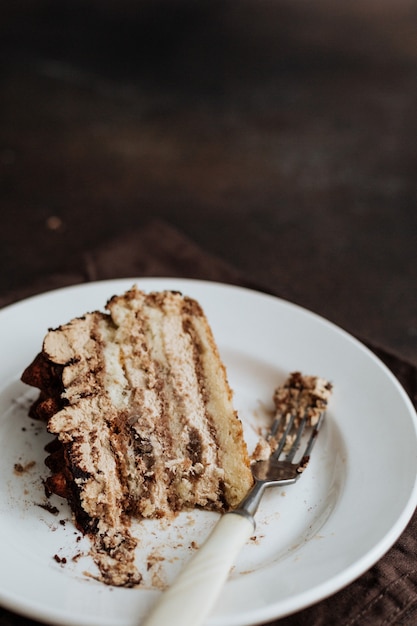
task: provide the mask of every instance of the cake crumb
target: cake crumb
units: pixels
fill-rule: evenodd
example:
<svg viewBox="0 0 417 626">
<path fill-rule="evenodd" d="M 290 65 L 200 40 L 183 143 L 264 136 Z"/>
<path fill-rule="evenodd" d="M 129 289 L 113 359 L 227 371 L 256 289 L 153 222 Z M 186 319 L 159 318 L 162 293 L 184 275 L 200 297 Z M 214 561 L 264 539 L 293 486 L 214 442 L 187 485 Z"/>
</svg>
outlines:
<svg viewBox="0 0 417 626">
<path fill-rule="evenodd" d="M 59 514 L 59 510 L 57 507 L 53 506 L 48 503 L 40 503 L 36 505 L 41 508 L 55 516 Z"/>
<path fill-rule="evenodd" d="M 56 562 L 60 564 L 66 564 L 67 562 L 67 561 L 66 557 L 61 557 L 57 554 L 56 553 L 53 557 Z"/>
<path fill-rule="evenodd" d="M 285 429 L 291 417 L 295 415 L 295 428 L 305 417 L 309 426 L 314 427 L 318 422 L 321 414 L 326 410 L 332 391 L 333 385 L 323 378 L 316 376 L 307 376 L 297 372 L 292 372 L 284 383 L 276 388 L 273 395 L 273 399 L 275 407 L 274 416 L 275 424 L 279 424 L 274 436 L 264 436 L 260 438 L 251 456 L 251 462 L 266 461 L 277 448 L 280 438 L 284 435 Z M 295 439 L 293 429 L 285 438 L 284 452 L 290 448 Z M 305 459 L 304 464 L 300 466 L 299 471 L 304 471 L 309 459 Z"/>
<path fill-rule="evenodd" d="M 17 475 L 22 475 L 26 473 L 32 469 L 36 464 L 36 462 L 34 461 L 30 461 L 25 464 L 18 462 L 14 464 L 14 473 Z"/>
</svg>

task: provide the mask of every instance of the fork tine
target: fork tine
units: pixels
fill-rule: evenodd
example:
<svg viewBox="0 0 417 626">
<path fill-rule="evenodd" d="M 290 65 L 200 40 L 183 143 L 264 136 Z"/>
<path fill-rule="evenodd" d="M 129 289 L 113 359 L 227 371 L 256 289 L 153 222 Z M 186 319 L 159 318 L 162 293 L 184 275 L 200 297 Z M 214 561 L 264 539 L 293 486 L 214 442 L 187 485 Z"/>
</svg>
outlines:
<svg viewBox="0 0 417 626">
<path fill-rule="evenodd" d="M 304 431 L 308 422 L 308 410 L 304 416 L 294 433 L 295 437 L 285 457 L 286 462 L 293 462 L 295 456 L 299 448 Z M 316 440 L 319 431 L 324 419 L 325 414 L 324 410 L 320 415 L 317 422 L 314 426 L 308 440 L 299 465 L 306 465 Z M 280 438 L 276 449 L 271 456 L 271 459 L 278 460 L 285 448 L 288 437 L 293 429 L 297 415 L 295 411 L 290 417 Z M 271 431 L 271 436 L 276 436 L 279 430 L 280 425 L 286 416 L 282 415 L 275 420 Z"/>
<path fill-rule="evenodd" d="M 301 438 L 305 429 L 306 423 L 307 423 L 308 413 L 306 412 L 303 418 L 298 426 L 295 438 L 291 446 L 291 447 L 286 456 L 286 461 L 292 462 L 300 444 Z"/>
<path fill-rule="evenodd" d="M 299 475 L 305 470 L 309 462 L 312 449 L 316 442 L 318 433 L 324 420 L 325 412 L 323 411 L 320 415 L 318 420 L 313 429 L 310 436 L 305 449 L 303 455 L 297 465 L 297 471 Z"/>
<path fill-rule="evenodd" d="M 290 417 L 280 438 L 278 442 L 278 446 L 274 452 L 272 456 L 276 459 L 280 456 L 287 442 L 287 438 L 293 427 L 296 417 L 296 413 L 292 413 Z M 286 416 L 283 413 L 280 417 L 275 420 L 270 434 L 273 439 L 278 432 L 281 425 Z"/>
<path fill-rule="evenodd" d="M 320 415 L 318 420 L 314 427 L 310 437 L 307 443 L 307 445 L 303 455 L 303 459 L 308 458 L 310 455 L 313 447 L 317 439 L 317 436 L 320 429 L 324 420 L 325 412 L 323 411 Z"/>
</svg>

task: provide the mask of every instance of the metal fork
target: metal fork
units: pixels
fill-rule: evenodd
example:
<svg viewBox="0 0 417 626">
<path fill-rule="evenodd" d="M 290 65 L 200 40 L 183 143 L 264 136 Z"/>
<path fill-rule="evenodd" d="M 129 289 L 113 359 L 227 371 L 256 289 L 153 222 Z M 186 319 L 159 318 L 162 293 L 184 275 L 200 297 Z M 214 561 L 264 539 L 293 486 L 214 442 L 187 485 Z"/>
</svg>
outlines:
<svg viewBox="0 0 417 626">
<path fill-rule="evenodd" d="M 268 439 L 277 445 L 268 459 L 255 462 L 252 466 L 254 485 L 237 508 L 223 515 L 208 538 L 185 567 L 171 587 L 162 594 L 159 601 L 141 626 L 161 626 L 168 623 L 172 626 L 199 626 L 204 622 L 219 595 L 231 568 L 240 550 L 255 530 L 255 515 L 265 490 L 270 487 L 294 484 L 301 476 L 307 465 L 325 415 L 323 410 L 314 426 L 309 425 L 308 411 L 301 419 L 296 414 L 277 416 L 273 423 Z M 308 437 L 302 455 L 298 454 L 303 435 Z"/>
</svg>

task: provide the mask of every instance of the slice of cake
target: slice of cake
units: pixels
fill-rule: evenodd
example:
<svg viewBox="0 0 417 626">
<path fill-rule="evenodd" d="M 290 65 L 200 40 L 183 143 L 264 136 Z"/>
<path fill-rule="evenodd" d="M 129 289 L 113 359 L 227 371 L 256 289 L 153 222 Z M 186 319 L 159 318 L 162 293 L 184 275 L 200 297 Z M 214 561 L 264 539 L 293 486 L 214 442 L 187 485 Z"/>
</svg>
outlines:
<svg viewBox="0 0 417 626">
<path fill-rule="evenodd" d="M 109 584 L 131 586 L 139 582 L 140 576 L 134 562 L 135 541 L 129 532 L 130 518 L 172 516 L 178 511 L 197 507 L 221 512 L 237 505 L 252 484 L 250 465 L 241 423 L 233 407 L 231 390 L 208 322 L 199 304 L 193 299 L 171 291 L 147 294 L 134 287 L 122 296 L 114 296 L 106 305 L 107 313 L 91 312 L 47 333 L 42 351 L 22 375 L 22 381 L 40 389 L 40 394 L 30 411 L 31 417 L 46 420 L 48 430 L 57 437 L 48 448 L 49 455 L 46 462 L 52 473 L 46 484 L 49 491 L 68 499 L 78 527 L 93 538 L 93 554 L 103 580 Z"/>
</svg>

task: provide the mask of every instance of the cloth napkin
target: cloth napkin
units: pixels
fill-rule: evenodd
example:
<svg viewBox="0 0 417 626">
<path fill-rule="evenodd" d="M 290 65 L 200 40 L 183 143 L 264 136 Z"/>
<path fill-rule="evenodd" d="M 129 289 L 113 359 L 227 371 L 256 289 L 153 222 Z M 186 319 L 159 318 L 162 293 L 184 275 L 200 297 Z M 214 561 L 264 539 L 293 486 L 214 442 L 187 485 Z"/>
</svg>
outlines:
<svg viewBox="0 0 417 626">
<path fill-rule="evenodd" d="M 37 283 L 0 296 L 0 306 L 52 289 L 83 282 L 117 278 L 154 277 L 160 276 L 203 279 L 238 285 L 262 290 L 262 286 L 253 285 L 241 273 L 218 258 L 209 254 L 172 226 L 164 222 L 154 221 L 141 229 L 112 240 L 83 256 L 71 274 L 55 274 L 42 277 Z M 275 626 L 328 626 L 334 624 L 340 626 L 409 626 L 417 623 L 417 513 L 415 513 L 407 528 L 397 542 L 375 566 L 347 587 L 328 598 L 293 615 L 271 622 Z M 368 345 L 396 376 L 417 406 L 417 369 L 411 364 L 404 361 L 380 347 Z M 37 623 L 0 608 L 0 626 L 33 626 Z"/>
</svg>

